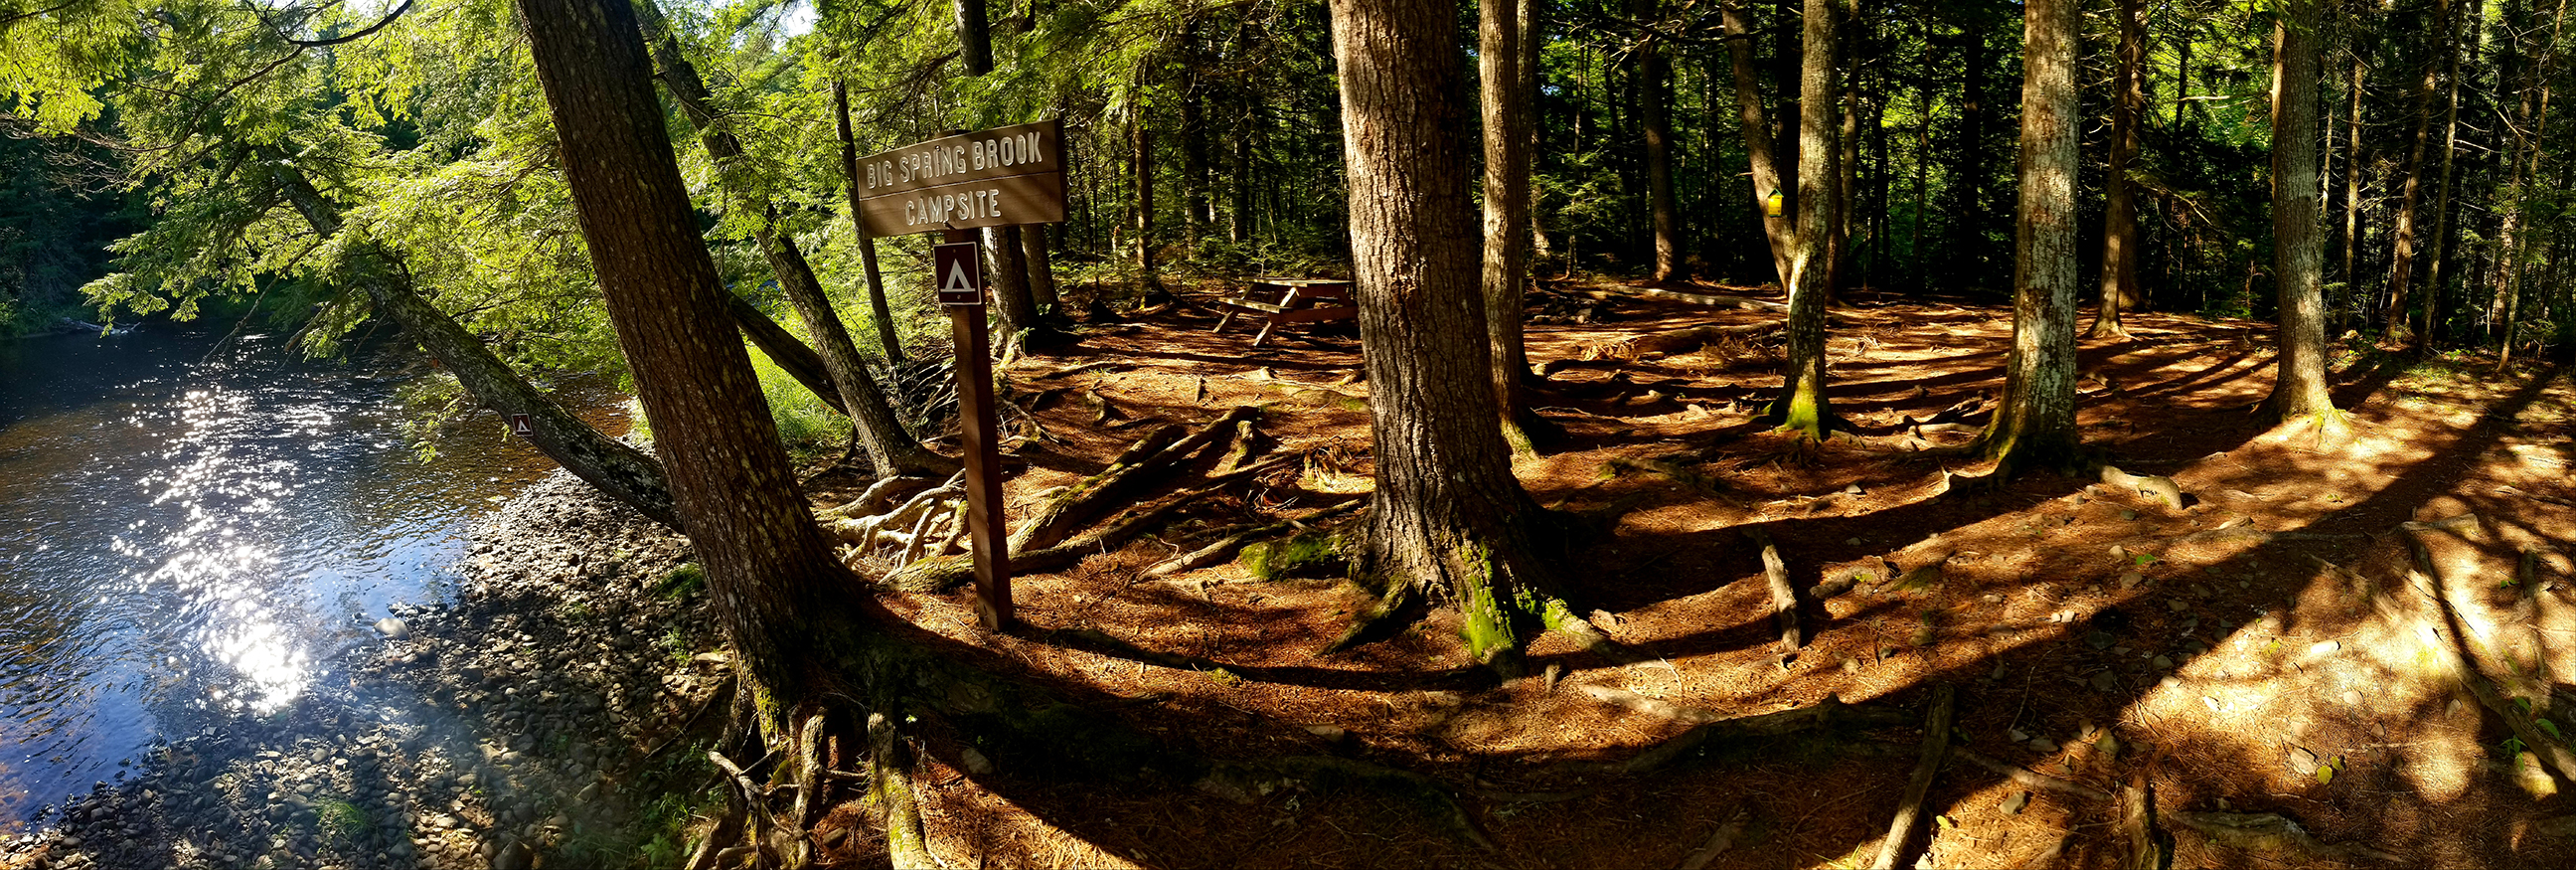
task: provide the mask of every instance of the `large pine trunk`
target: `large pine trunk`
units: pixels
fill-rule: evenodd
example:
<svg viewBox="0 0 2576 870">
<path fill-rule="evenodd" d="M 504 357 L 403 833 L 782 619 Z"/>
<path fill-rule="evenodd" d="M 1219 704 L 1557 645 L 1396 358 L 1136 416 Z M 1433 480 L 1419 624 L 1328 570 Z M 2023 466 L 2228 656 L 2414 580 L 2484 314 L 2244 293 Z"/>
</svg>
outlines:
<svg viewBox="0 0 2576 870">
<path fill-rule="evenodd" d="M 2033 467 L 2070 467 L 2081 458 L 2074 410 L 2076 366 L 2074 334 L 2077 271 L 2075 195 L 2079 133 L 2074 71 L 2077 53 L 2076 0 L 2030 0 L 2025 6 L 2025 72 L 2019 164 L 2020 203 L 2016 225 L 2014 327 L 2003 394 L 1993 420 L 1978 441 L 1982 454 L 1998 460 L 1998 477 Z"/>
<path fill-rule="evenodd" d="M 2320 0 L 2290 0 L 2285 5 L 2285 20 L 2276 25 L 2277 50 L 2274 82 L 2272 219 L 2275 238 L 2275 271 L 2278 300 L 2279 353 L 2274 388 L 2264 408 L 2278 419 L 2333 414 L 2327 379 L 2321 243 L 2318 233 L 2320 177 L 2315 145 L 2318 117 L 2317 81 L 2320 64 Z"/>
<path fill-rule="evenodd" d="M 1502 669 L 1514 662 L 1529 616 L 1523 603 L 1544 575 L 1529 538 L 1541 511 L 1512 476 L 1492 390 L 1456 388 L 1490 381 L 1478 272 L 1479 253 L 1463 143 L 1462 62 L 1454 32 L 1455 4 L 1441 0 L 1334 0 L 1331 6 L 1341 100 L 1353 252 L 1363 353 L 1370 383 L 1376 478 L 1365 561 L 1367 575 L 1387 578 L 1401 590 L 1462 607 L 1470 654 Z"/>
<path fill-rule="evenodd" d="M 1799 188 L 1797 192 L 1796 241 L 1790 268 L 1787 363 L 1782 391 L 1760 419 L 1817 441 L 1825 438 L 1835 422 L 1825 392 L 1825 317 L 1832 281 L 1830 234 L 1836 208 L 1834 163 L 1838 154 L 1839 112 L 1833 110 L 1841 91 L 1836 84 L 1836 26 L 1833 0 L 1806 0 L 1802 33 L 1802 60 Z"/>
<path fill-rule="evenodd" d="M 2138 296 L 2138 224 L 2129 173 L 2139 147 L 2139 116 L 2144 104 L 2143 71 L 2145 48 L 2144 0 L 2118 0 L 2119 70 L 2114 87 L 2114 112 L 2105 182 L 2105 222 L 2099 302 L 2090 334 L 2094 337 L 2128 337 L 2121 314 L 2136 304 Z"/>
<path fill-rule="evenodd" d="M 847 593 L 854 583 L 832 556 L 797 485 L 742 346 L 724 314 L 723 290 L 669 145 L 633 7 L 623 0 L 527 0 L 519 4 L 539 78 L 552 110 L 564 171 L 608 308 L 667 471 L 675 504 L 706 570 L 722 629 L 737 654 L 741 674 L 772 734 L 783 726 L 788 705 L 817 696 L 832 685 L 832 669 L 858 632 Z"/>
</svg>

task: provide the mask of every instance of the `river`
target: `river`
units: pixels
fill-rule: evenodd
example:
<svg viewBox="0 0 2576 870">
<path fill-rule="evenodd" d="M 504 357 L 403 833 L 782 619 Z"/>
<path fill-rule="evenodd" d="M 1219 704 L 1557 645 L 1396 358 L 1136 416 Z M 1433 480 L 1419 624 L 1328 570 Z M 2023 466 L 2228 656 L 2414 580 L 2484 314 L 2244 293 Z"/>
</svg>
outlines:
<svg viewBox="0 0 2576 870">
<path fill-rule="evenodd" d="M 509 437 L 498 421 L 470 420 L 439 436 L 437 458 L 422 463 L 399 429 L 398 388 L 426 368 L 399 342 L 377 342 L 345 362 L 305 362 L 276 335 L 224 335 L 214 328 L 155 324 L 120 336 L 74 335 L 0 342 L 0 832 L 22 824 L 40 807 L 123 775 L 124 764 L 160 737 L 194 733 L 240 716 L 270 714 L 328 685 L 333 654 L 374 637 L 370 625 L 394 604 L 443 601 L 472 518 L 552 467 L 551 461 Z M 603 425 L 622 429 L 609 402 L 595 402 Z"/>
</svg>

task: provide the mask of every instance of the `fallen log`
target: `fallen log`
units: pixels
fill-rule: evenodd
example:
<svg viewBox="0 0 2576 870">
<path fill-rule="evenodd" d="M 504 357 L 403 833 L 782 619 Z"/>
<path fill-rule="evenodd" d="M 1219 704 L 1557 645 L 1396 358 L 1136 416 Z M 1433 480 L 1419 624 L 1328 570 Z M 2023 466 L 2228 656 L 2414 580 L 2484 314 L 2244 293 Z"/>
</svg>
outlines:
<svg viewBox="0 0 2576 870">
<path fill-rule="evenodd" d="M 1144 570 L 1139 576 L 1145 579 L 1159 579 L 1204 567 L 1224 560 L 1253 540 L 1295 528 L 1296 524 L 1314 522 L 1367 503 L 1365 498 L 1355 498 L 1344 502 L 1318 510 L 1295 520 L 1239 527 L 1226 533 L 1215 541 L 1196 550 L 1164 560 Z"/>
<path fill-rule="evenodd" d="M 1239 422 L 1249 420 L 1257 411 L 1249 406 L 1238 406 L 1178 440 L 1166 440 L 1178 426 L 1163 426 L 1129 448 L 1108 467 L 1051 498 L 1009 538 L 1011 552 L 1031 551 L 1059 543 L 1083 522 L 1129 494 L 1149 472 L 1176 467 L 1223 432 L 1231 432 Z"/>
<path fill-rule="evenodd" d="M 2175 822 L 2203 834 L 2219 845 L 2241 850 L 2296 850 L 2340 860 L 2369 860 L 2387 863 L 2400 863 L 2403 857 L 2382 850 L 2354 843 L 2335 845 L 2321 842 L 2288 817 L 2272 813 L 2177 812 L 2168 815 Z"/>
<path fill-rule="evenodd" d="M 1719 339 L 1756 337 L 1785 331 L 1785 324 L 1777 321 L 1753 324 L 1729 325 L 1707 325 L 1677 330 L 1629 335 L 1616 340 L 1588 343 L 1580 349 L 1581 358 L 1588 361 L 1608 359 L 1634 359 L 1644 354 L 1657 353 L 1669 354 L 1693 351 Z"/>
<path fill-rule="evenodd" d="M 1760 548 L 1760 555 L 1764 568 L 1764 574 L 1774 608 L 1774 619 L 1780 635 L 1780 648 L 1783 653 L 1794 653 L 1802 647 L 1803 643 L 1797 612 L 1797 598 L 1784 562 L 1768 535 L 1758 529 L 1748 531 L 1748 535 Z"/>
<path fill-rule="evenodd" d="M 1945 684 L 1936 688 L 1918 764 L 1872 865 L 1880 870 L 1896 870 L 1899 855 L 1920 820 L 1922 804 L 1949 748 L 1949 737 L 1955 705 L 1955 687 Z"/>
</svg>

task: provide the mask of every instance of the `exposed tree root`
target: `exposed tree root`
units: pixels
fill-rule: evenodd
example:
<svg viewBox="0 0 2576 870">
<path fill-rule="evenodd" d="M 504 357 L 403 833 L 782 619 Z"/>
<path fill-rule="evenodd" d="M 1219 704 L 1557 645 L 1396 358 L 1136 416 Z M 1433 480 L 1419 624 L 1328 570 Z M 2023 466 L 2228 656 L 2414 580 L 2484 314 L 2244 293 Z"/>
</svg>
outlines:
<svg viewBox="0 0 2576 870">
<path fill-rule="evenodd" d="M 1780 634 L 1780 651 L 1784 654 L 1793 654 L 1803 646 L 1803 640 L 1797 612 L 1798 602 L 1785 563 L 1767 534 L 1758 529 L 1751 529 L 1747 534 L 1759 548 L 1766 581 L 1774 608 L 1774 618 Z"/>
<path fill-rule="evenodd" d="M 1626 707 L 1635 711 L 1694 725 L 1691 729 L 1624 761 L 1603 764 L 1581 763 L 1581 769 L 1622 774 L 1637 774 L 1657 769 L 1712 739 L 1735 739 L 1778 736 L 1842 724 L 1889 725 L 1911 721 L 1913 717 L 1901 711 L 1848 705 L 1831 695 L 1813 705 L 1751 716 L 1729 717 L 1713 711 L 1676 705 L 1610 687 L 1586 686 L 1581 690 L 1594 699 Z"/>
<path fill-rule="evenodd" d="M 1079 528 L 1079 524 L 1104 511 L 1110 505 L 1130 496 L 1147 475 L 1176 469 L 1222 434 L 1232 434 L 1239 423 L 1248 422 L 1256 412 L 1251 406 L 1237 406 L 1182 438 L 1155 449 L 1146 446 L 1162 440 L 1173 427 L 1163 427 L 1131 447 L 1107 468 L 1050 499 L 1010 537 L 1009 550 L 1015 553 L 1045 548 L 1061 542 Z"/>
<path fill-rule="evenodd" d="M 2123 789 L 2121 798 L 2123 806 L 2122 828 L 2131 848 L 2130 856 L 2122 865 L 2122 870 L 2169 870 L 2173 857 L 2173 837 L 2159 826 L 2153 787 L 2145 784 L 2131 784 Z"/>
<path fill-rule="evenodd" d="M 2158 475 L 2131 475 L 2113 466 L 2104 465 L 2100 473 L 2102 482 L 2120 488 L 2123 492 L 2147 496 L 2153 501 L 2177 512 L 2185 508 L 2184 494 L 2177 484 L 2169 477 Z"/>
<path fill-rule="evenodd" d="M 2445 667 L 2452 671 L 2461 688 L 2470 693 L 2480 704 L 2496 714 L 2526 747 L 2564 777 L 2576 782 L 2576 755 L 2565 742 L 2549 735 L 2536 726 L 2531 715 L 2517 710 L 2479 669 L 2461 641 L 2460 630 L 2465 623 L 2450 605 L 2440 580 L 2415 571 L 2409 571 L 2409 583 L 2422 598 L 2428 599 L 2430 609 L 2423 621 L 2424 631 L 2441 646 Z M 2410 526 L 2432 526 L 2409 522 Z"/>
<path fill-rule="evenodd" d="M 1190 552 L 1164 560 L 1140 572 L 1140 579 L 1160 579 L 1211 565 L 1228 558 L 1252 541 L 1337 515 L 1366 504 L 1367 498 L 1352 499 L 1315 511 L 1297 519 L 1265 524 L 1241 526 L 1222 532 L 1217 540 Z"/>
<path fill-rule="evenodd" d="M 1920 757 L 1886 836 L 1882 841 L 1872 865 L 1880 870 L 1895 870 L 1901 853 L 1920 820 L 1922 804 L 1948 750 L 1951 724 L 1955 707 L 1955 687 L 1946 684 L 1936 687 Z"/>
<path fill-rule="evenodd" d="M 2004 776 L 2025 787 L 2096 801 L 2108 801 L 2113 798 L 2110 793 L 2083 784 L 2038 773 L 1993 758 L 1963 747 L 1956 747 L 1951 750 L 1952 755 Z"/>
<path fill-rule="evenodd" d="M 1300 459 L 1295 456 L 1284 456 L 1212 477 L 1206 484 L 1128 508 L 1098 526 L 1055 545 L 1031 551 L 1012 551 L 1008 560 L 1013 574 L 1042 573 L 1077 563 L 1086 556 L 1115 549 L 1143 531 L 1167 519 L 1173 511 L 1230 483 L 1283 467 Z M 885 587 L 910 591 L 946 591 L 972 579 L 972 561 L 968 554 L 927 558 L 904 565 L 879 582 Z"/>
<path fill-rule="evenodd" d="M 1750 818 L 1749 810 L 1739 807 L 1731 817 L 1717 828 L 1705 842 L 1679 865 L 1681 870 L 1703 870 L 1718 857 L 1731 848 L 1742 834 Z"/>
<path fill-rule="evenodd" d="M 891 722 L 881 712 L 869 715 L 867 730 L 871 746 L 870 789 L 873 798 L 884 814 L 889 855 L 893 867 L 899 870 L 938 870 L 940 865 L 928 850 L 918 811 L 918 803 L 910 782 L 910 765 Z"/>
<path fill-rule="evenodd" d="M 2316 839 L 2294 821 L 2282 815 L 2270 813 L 2258 814 L 2210 812 L 2176 812 L 2165 816 L 2176 823 L 2202 833 L 2218 845 L 2249 851 L 2296 851 L 2334 860 L 2400 863 L 2403 859 L 2397 855 L 2358 843 L 2328 844 Z"/>
<path fill-rule="evenodd" d="M 1739 325 L 1706 325 L 1676 330 L 1633 334 L 1613 340 L 1588 343 L 1579 349 L 1580 358 L 1587 361 L 1610 359 L 1634 359 L 1647 354 L 1666 354 L 1695 351 L 1713 342 L 1725 339 L 1749 339 L 1785 332 L 1785 324 L 1777 322 Z"/>
</svg>

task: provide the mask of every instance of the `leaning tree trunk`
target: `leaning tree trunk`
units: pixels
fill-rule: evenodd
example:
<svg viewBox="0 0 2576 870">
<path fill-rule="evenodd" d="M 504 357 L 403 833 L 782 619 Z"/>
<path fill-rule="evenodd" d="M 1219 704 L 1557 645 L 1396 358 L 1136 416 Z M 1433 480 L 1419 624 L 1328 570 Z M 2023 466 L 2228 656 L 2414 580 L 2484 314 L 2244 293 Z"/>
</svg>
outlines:
<svg viewBox="0 0 2576 870">
<path fill-rule="evenodd" d="M 1538 421 L 1527 400 L 1525 381 L 1530 372 L 1524 341 L 1524 293 L 1529 280 L 1530 174 L 1532 146 L 1528 94 L 1522 86 L 1521 23 L 1528 0 L 1480 0 L 1478 56 L 1484 166 L 1482 298 L 1491 363 L 1490 380 L 1497 399 L 1501 432 L 1516 454 L 1535 455 Z"/>
<path fill-rule="evenodd" d="M 1783 289 L 1793 287 L 1791 259 L 1796 242 L 1795 229 L 1786 217 L 1770 215 L 1766 207 L 1768 196 L 1783 185 L 1776 161 L 1774 144 L 1756 83 L 1751 43 L 1752 35 L 1744 17 L 1741 0 L 1727 0 L 1722 8 L 1722 20 L 1727 38 L 1741 135 L 1745 144 L 1752 181 L 1752 209 L 1764 232 L 1775 271 Z"/>
<path fill-rule="evenodd" d="M 867 233 L 860 198 L 863 189 L 845 82 L 835 77 L 833 85 L 838 137 L 840 141 L 845 181 L 853 225 L 853 235 L 861 256 L 872 321 L 889 364 L 898 366 L 905 360 L 885 292 L 873 237 Z"/>
<path fill-rule="evenodd" d="M 2115 84 L 2114 114 L 2105 184 L 2106 206 L 2099 304 L 2089 335 L 2096 338 L 2129 338 L 2121 314 L 2136 303 L 2138 292 L 2138 226 L 2129 173 L 2139 147 L 2139 115 L 2144 104 L 2143 69 L 2145 50 L 2144 0 L 2118 0 L 2119 72 Z"/>
<path fill-rule="evenodd" d="M 720 625 L 737 655 L 737 672 L 757 703 L 767 733 L 782 734 L 792 705 L 821 696 L 839 682 L 835 669 L 860 632 L 847 592 L 856 585 L 833 557 L 801 494 L 742 345 L 725 319 L 722 287 L 672 152 L 632 4 L 616 0 L 524 0 L 519 6 L 535 66 L 558 131 L 562 164 L 608 308 L 666 467 L 678 511 L 706 570 Z"/>
<path fill-rule="evenodd" d="M 2438 59 L 2429 58 L 2414 90 L 2413 109 L 2414 126 L 2399 205 L 2393 221 L 2393 250 L 2389 281 L 2388 306 L 2384 313 L 2386 341 L 2394 345 L 2402 345 L 2412 340 L 2406 336 L 2408 301 L 2417 243 L 2416 219 L 2430 131 L 2432 94 L 2440 68 Z M 2450 0 L 2436 0 L 2438 33 L 2450 33 Z M 2433 40 L 2432 44 L 2447 50 L 2448 39 Z"/>
<path fill-rule="evenodd" d="M 2021 103 L 2020 204 L 2016 229 L 2014 329 L 2003 394 L 1992 421 L 1979 438 L 1979 452 L 1998 461 L 1997 478 L 2033 467 L 2070 467 L 2081 458 L 2074 408 L 2076 368 L 2074 321 L 2076 312 L 2075 187 L 2079 130 L 2074 70 L 2077 53 L 2076 0 L 2030 0 L 2025 5 L 2025 79 Z"/>
<path fill-rule="evenodd" d="M 878 474 L 931 473 L 952 469 L 954 464 L 926 449 L 907 431 L 871 375 L 807 259 L 792 239 L 776 226 L 776 208 L 750 192 L 740 174 L 747 170 L 743 145 L 714 112 L 712 96 L 651 2 L 635 4 L 653 59 L 660 70 L 659 79 L 695 129 L 702 146 L 716 166 L 718 183 L 736 210 L 756 215 L 753 236 L 790 302 L 804 322 L 841 397 L 843 411 L 855 422 L 861 445 Z"/>
<path fill-rule="evenodd" d="M 1829 236 L 1837 204 L 1832 190 L 1835 176 L 1833 164 L 1838 153 L 1839 113 L 1833 110 L 1837 98 L 1834 0 L 1806 0 L 1803 20 L 1799 186 L 1796 216 L 1797 238 L 1790 270 L 1792 278 L 1788 316 L 1788 358 L 1782 391 L 1759 419 L 1812 440 L 1823 440 L 1836 422 L 1824 392 L 1826 354 L 1825 317 L 1832 281 Z"/>
<path fill-rule="evenodd" d="M 2280 421 L 2313 416 L 2323 425 L 2334 425 L 2337 418 L 2328 392 L 2321 246 L 2318 232 L 2320 177 L 2314 144 L 2319 113 L 2317 83 L 2321 63 L 2320 0 L 2289 0 L 2275 29 L 2277 45 L 2274 89 L 2272 218 L 2275 237 L 2275 271 L 2278 300 L 2279 351 L 2274 388 L 2264 406 L 2267 413 Z"/>
<path fill-rule="evenodd" d="M 1513 477 L 1492 391 L 1455 387 L 1491 380 L 1478 289 L 1478 253 L 1463 141 L 1462 70 L 1454 34 L 1454 4 L 1440 0 L 1332 0 L 1333 48 L 1338 63 L 1353 253 L 1363 350 L 1370 389 L 1377 480 L 1364 561 L 1368 575 L 1390 578 L 1390 606 L 1413 594 L 1462 607 L 1467 648 L 1475 659 L 1506 671 L 1514 667 L 1534 602 L 1547 575 L 1531 540 L 1542 513 Z"/>
<path fill-rule="evenodd" d="M 371 240 L 345 242 L 358 256 L 347 258 L 356 271 L 353 280 L 367 295 L 376 312 L 394 321 L 482 405 L 502 415 L 528 415 L 532 444 L 585 482 L 652 519 L 674 529 L 684 529 L 663 470 L 653 457 L 588 425 L 518 375 L 477 338 L 419 294 L 394 252 Z M 281 157 L 271 161 L 272 174 L 288 202 L 323 239 L 337 237 L 345 225 L 338 207 L 327 200 L 293 164 Z"/>
</svg>

